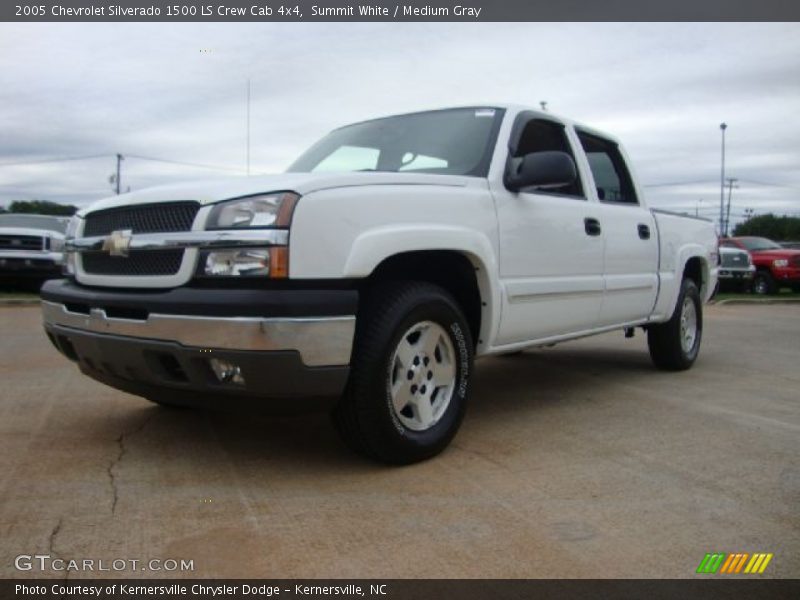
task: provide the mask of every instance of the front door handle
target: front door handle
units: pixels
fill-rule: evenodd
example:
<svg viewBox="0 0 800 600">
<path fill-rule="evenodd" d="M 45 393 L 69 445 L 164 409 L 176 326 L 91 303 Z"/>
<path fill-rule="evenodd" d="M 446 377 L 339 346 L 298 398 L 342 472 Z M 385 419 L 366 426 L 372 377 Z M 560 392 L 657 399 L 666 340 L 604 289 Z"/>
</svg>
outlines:
<svg viewBox="0 0 800 600">
<path fill-rule="evenodd" d="M 597 219 L 593 218 L 584 218 L 585 231 L 588 236 L 599 236 L 602 231 L 600 223 Z"/>
<path fill-rule="evenodd" d="M 646 240 L 650 239 L 650 229 L 648 225 L 644 224 L 638 224 L 638 234 L 641 239 Z"/>
</svg>

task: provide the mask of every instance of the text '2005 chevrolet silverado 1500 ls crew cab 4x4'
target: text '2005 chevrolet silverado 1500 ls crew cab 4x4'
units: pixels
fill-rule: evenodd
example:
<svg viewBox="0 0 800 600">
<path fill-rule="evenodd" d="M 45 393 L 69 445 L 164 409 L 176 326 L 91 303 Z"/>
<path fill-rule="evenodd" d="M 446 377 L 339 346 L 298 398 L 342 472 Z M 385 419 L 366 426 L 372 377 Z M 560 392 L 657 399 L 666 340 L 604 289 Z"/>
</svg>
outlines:
<svg viewBox="0 0 800 600">
<path fill-rule="evenodd" d="M 649 210 L 620 144 L 610 136 L 546 113 L 515 106 L 480 106 L 415 113 L 361 122 L 334 130 L 297 159 L 285 174 L 155 188 L 104 199 L 81 211 L 70 224 L 65 259 L 68 278 L 48 283 L 42 291 L 45 328 L 54 345 L 93 379 L 164 405 L 205 405 L 212 403 L 308 406 L 313 398 L 328 399 L 339 431 L 351 448 L 388 463 L 409 463 L 436 455 L 452 440 L 464 416 L 474 357 L 506 353 L 616 329 L 646 328 L 652 358 L 659 368 L 688 369 L 697 357 L 703 329 L 702 306 L 716 288 L 717 238 L 710 222 Z"/>
</svg>

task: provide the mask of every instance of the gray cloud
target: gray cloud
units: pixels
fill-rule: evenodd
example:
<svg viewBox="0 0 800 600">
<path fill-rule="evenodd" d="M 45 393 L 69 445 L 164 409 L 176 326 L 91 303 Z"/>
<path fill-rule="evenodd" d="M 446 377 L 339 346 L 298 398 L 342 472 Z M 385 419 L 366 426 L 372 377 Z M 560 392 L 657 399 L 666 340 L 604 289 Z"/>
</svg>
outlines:
<svg viewBox="0 0 800 600">
<path fill-rule="evenodd" d="M 757 211 L 800 212 L 800 126 L 794 117 L 800 105 L 800 29 L 797 24 L 581 24 L 521 23 L 499 24 L 0 24 L 0 164 L 64 156 L 109 155 L 103 159 L 0 168 L 0 202 L 35 197 L 84 204 L 111 192 L 107 179 L 114 169 L 113 154 L 152 156 L 243 170 L 245 165 L 245 82 L 250 77 L 252 92 L 251 126 L 253 172 L 282 171 L 299 152 L 332 127 L 378 115 L 441 106 L 504 101 L 535 105 L 546 99 L 552 110 L 614 133 L 625 143 L 645 185 L 700 182 L 647 188 L 652 204 L 714 216 L 719 199 L 720 121 L 727 121 L 728 175 L 742 180 L 734 195 L 734 216 L 749 206 Z M 130 156 L 124 162 L 123 185 L 139 188 L 158 183 L 232 173 L 141 160 Z"/>
</svg>

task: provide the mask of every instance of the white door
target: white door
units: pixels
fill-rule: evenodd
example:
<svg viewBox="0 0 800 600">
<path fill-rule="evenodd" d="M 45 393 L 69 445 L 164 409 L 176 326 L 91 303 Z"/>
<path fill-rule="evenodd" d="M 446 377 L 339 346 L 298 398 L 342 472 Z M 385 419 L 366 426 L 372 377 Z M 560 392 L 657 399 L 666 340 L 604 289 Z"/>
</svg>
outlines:
<svg viewBox="0 0 800 600">
<path fill-rule="evenodd" d="M 503 188 L 494 191 L 498 211 L 499 231 L 500 274 L 505 297 L 497 341 L 499 345 L 536 340 L 589 330 L 597 326 L 604 290 L 603 274 L 604 232 L 599 224 L 599 203 L 587 200 L 583 191 L 584 185 L 579 181 L 564 189 L 546 192 L 533 190 L 516 193 Z M 537 118 L 527 122 L 513 156 L 521 156 L 530 152 L 553 150 L 574 154 L 561 124 Z"/>
<path fill-rule="evenodd" d="M 599 216 L 605 241 L 605 293 L 598 323 L 601 327 L 628 323 L 645 319 L 652 313 L 658 290 L 658 237 L 655 221 L 651 212 L 640 205 L 635 188 L 624 157 L 616 143 L 597 136 L 578 131 L 578 136 L 585 152 L 593 179 L 593 190 L 599 201 Z"/>
</svg>

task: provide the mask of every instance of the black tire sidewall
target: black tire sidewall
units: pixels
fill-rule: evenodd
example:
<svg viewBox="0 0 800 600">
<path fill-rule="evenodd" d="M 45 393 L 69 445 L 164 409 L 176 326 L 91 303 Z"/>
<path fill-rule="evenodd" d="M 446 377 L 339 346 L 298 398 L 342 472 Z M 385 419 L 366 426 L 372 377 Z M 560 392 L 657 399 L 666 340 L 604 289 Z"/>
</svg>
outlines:
<svg viewBox="0 0 800 600">
<path fill-rule="evenodd" d="M 699 291 L 695 283 L 692 280 L 688 279 L 683 282 L 676 314 L 676 321 L 675 325 L 677 332 L 678 342 L 684 361 L 690 364 L 696 360 L 702 340 L 703 326 L 702 304 Z M 683 303 L 688 296 L 695 304 L 697 331 L 693 346 L 689 352 L 684 351 L 680 339 L 680 325 Z"/>
<path fill-rule="evenodd" d="M 648 331 L 648 344 L 651 356 L 656 366 L 666 370 L 685 370 L 691 367 L 698 355 L 702 339 L 703 325 L 702 303 L 699 290 L 695 282 L 690 279 L 683 279 L 673 314 L 667 322 L 653 326 Z M 681 319 L 684 301 L 689 297 L 695 305 L 697 324 L 697 334 L 693 345 L 689 352 L 684 351 L 681 334 Z"/>
<path fill-rule="evenodd" d="M 426 286 L 409 298 L 402 310 L 396 310 L 396 317 L 385 323 L 380 340 L 370 340 L 383 346 L 376 364 L 364 365 L 372 370 L 365 390 L 361 390 L 370 404 L 367 428 L 369 436 L 386 451 L 382 453 L 393 462 L 413 462 L 436 454 L 448 444 L 457 431 L 465 413 L 473 362 L 473 349 L 471 336 L 466 320 L 458 307 L 446 292 L 432 286 Z M 416 431 L 406 428 L 399 420 L 394 412 L 390 390 L 391 362 L 396 348 L 403 335 L 414 325 L 424 321 L 434 321 L 447 332 L 455 352 L 456 382 L 449 404 L 439 421 L 432 427 L 423 431 Z"/>
<path fill-rule="evenodd" d="M 767 295 L 771 294 L 774 288 L 774 284 L 771 275 L 763 271 L 756 272 L 753 282 L 753 293 L 757 295 Z M 759 283 L 763 281 L 763 292 L 758 292 Z"/>
</svg>

